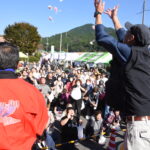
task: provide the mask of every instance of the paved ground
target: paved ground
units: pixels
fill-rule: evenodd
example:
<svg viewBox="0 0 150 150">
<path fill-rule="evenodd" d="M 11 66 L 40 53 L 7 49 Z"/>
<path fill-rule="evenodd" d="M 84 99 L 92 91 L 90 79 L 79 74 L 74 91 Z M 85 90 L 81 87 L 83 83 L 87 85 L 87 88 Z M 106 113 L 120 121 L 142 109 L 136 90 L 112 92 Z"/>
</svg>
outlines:
<svg viewBox="0 0 150 150">
<path fill-rule="evenodd" d="M 109 143 L 110 137 L 107 137 L 107 139 L 105 145 L 101 145 L 97 143 L 94 139 L 90 139 L 78 142 L 78 145 L 76 145 L 76 150 L 107 150 Z M 122 131 L 121 131 L 117 132 L 116 142 L 115 140 L 117 146 L 117 148 L 119 144 L 123 142 L 124 134 L 124 132 Z M 83 120 L 83 127 L 85 127 L 87 122 L 87 120 L 83 117 L 80 118 Z M 117 149 L 115 150 L 119 150 L 121 149 Z"/>
<path fill-rule="evenodd" d="M 111 138 L 108 137 L 105 145 L 101 145 L 96 142 L 93 140 L 87 140 L 79 142 L 79 144 L 75 147 L 79 150 L 106 150 L 108 148 L 109 140 Z M 121 131 L 117 133 L 116 142 L 117 148 L 119 144 L 122 143 L 124 137 L 124 133 L 125 132 Z M 82 117 L 82 118 L 84 125 L 85 125 L 87 121 Z"/>
<path fill-rule="evenodd" d="M 79 145 L 76 146 L 78 150 L 106 150 L 108 147 L 109 142 L 109 138 L 107 138 L 107 141 L 105 145 L 101 145 L 97 143 L 93 140 L 88 140 L 80 142 Z M 119 144 L 122 143 L 123 139 L 124 132 L 119 132 L 117 135 L 116 142 L 117 148 Z"/>
</svg>

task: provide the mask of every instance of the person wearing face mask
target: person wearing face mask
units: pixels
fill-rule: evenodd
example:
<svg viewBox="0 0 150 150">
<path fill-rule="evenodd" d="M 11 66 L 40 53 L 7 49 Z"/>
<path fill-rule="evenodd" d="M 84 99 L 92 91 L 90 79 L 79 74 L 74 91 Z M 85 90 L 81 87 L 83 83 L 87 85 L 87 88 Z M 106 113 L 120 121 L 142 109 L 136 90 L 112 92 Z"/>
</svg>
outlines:
<svg viewBox="0 0 150 150">
<path fill-rule="evenodd" d="M 86 91 L 85 90 L 82 86 L 82 84 L 81 80 L 77 79 L 75 82 L 75 86 L 74 84 L 72 91 L 71 92 L 71 102 L 73 106 L 74 109 L 77 110 L 77 116 L 80 120 L 81 111 L 82 99 L 82 92 Z"/>
<path fill-rule="evenodd" d="M 99 90 L 97 87 L 94 87 L 91 93 L 86 95 L 84 98 L 85 102 L 85 118 L 87 119 L 91 119 L 89 118 L 93 115 L 97 108 L 99 100 L 99 93 L 100 95 Z"/>
<path fill-rule="evenodd" d="M 89 95 L 92 93 L 93 87 L 90 79 L 87 79 L 85 84 L 84 85 L 85 90 L 84 95 L 84 96 Z"/>
<path fill-rule="evenodd" d="M 70 76 L 69 79 L 64 87 L 67 91 L 69 94 L 71 92 L 73 85 L 73 79 L 74 81 L 73 76 Z"/>
<path fill-rule="evenodd" d="M 63 112 L 66 108 L 66 104 L 64 100 L 60 98 L 62 97 L 61 96 L 62 95 L 58 96 L 58 99 L 54 108 L 54 112 L 56 119 L 56 120 L 60 120 L 62 118 L 62 114 Z"/>
<path fill-rule="evenodd" d="M 54 83 L 54 94 L 56 98 L 58 97 L 59 93 L 61 93 L 63 90 L 63 83 L 61 79 L 61 76 L 58 76 L 56 81 Z"/>
</svg>

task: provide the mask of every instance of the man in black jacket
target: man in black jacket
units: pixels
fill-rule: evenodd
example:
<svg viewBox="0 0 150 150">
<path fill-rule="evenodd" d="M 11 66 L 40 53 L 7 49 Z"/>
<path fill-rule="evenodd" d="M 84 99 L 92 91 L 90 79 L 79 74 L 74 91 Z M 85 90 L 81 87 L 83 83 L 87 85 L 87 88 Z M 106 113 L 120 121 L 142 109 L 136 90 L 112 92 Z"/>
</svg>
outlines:
<svg viewBox="0 0 150 150">
<path fill-rule="evenodd" d="M 78 129 L 77 131 L 78 124 L 78 120 L 76 116 L 75 117 L 75 112 L 73 108 L 72 107 L 68 107 L 70 108 L 67 108 L 67 112 L 66 116 L 62 118 L 61 122 L 62 130 L 62 143 L 68 142 L 73 140 L 77 140 L 78 138 Z M 67 143 L 62 145 L 62 150 L 74 150 L 76 149 L 74 143 Z"/>
<path fill-rule="evenodd" d="M 104 13 L 104 8 L 105 4 L 100 0 L 95 0 L 95 6 L 96 12 L 95 10 L 96 26 L 96 40 L 98 44 L 106 48 L 113 56 L 122 67 L 118 67 L 118 71 L 116 68 L 116 74 L 119 70 L 124 74 L 120 78 L 123 85 L 124 91 L 124 98 L 119 101 L 124 107 L 123 111 L 126 117 L 127 123 L 127 132 L 125 140 L 125 150 L 141 150 L 143 149 L 148 150 L 150 146 L 150 114 L 150 64 L 150 31 L 148 27 L 142 24 L 132 25 L 129 23 L 125 23 L 128 30 L 127 32 L 123 29 L 121 25 L 117 16 L 118 6 L 114 7 L 114 9 L 109 9 L 105 11 L 113 21 L 116 31 L 118 37 L 118 41 L 106 33 L 103 25 L 102 24 L 102 13 Z M 116 105 L 119 104 L 113 98 Z M 122 72 L 121 68 L 123 69 Z"/>
</svg>

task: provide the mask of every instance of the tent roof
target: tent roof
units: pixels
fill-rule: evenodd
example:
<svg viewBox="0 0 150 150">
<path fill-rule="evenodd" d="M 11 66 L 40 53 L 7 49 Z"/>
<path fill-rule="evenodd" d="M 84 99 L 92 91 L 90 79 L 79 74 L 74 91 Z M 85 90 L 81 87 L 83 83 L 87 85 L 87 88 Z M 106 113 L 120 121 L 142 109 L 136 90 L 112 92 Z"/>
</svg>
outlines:
<svg viewBox="0 0 150 150">
<path fill-rule="evenodd" d="M 19 52 L 19 57 L 22 58 L 27 58 L 29 57 L 22 52 Z"/>
<path fill-rule="evenodd" d="M 97 64 L 98 63 L 109 63 L 110 60 L 112 60 L 112 55 L 110 53 L 106 52 L 94 52 L 92 53 L 85 53 L 81 56 L 74 61 L 92 62 Z"/>
</svg>

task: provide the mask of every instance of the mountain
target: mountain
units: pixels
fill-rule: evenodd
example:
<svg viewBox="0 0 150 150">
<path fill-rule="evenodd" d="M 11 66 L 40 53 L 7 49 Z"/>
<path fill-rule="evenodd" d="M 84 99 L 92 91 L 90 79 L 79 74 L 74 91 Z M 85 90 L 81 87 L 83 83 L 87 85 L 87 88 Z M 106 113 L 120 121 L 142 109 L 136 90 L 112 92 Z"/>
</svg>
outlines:
<svg viewBox="0 0 150 150">
<path fill-rule="evenodd" d="M 92 28 L 93 24 L 87 24 L 73 29 L 67 32 L 62 33 L 62 51 L 77 52 L 82 52 L 99 51 L 104 51 L 104 49 L 96 44 L 96 42 L 94 42 L 95 38 L 95 32 Z M 60 38 L 61 34 L 59 34 L 49 37 L 44 38 L 43 37 L 41 41 L 45 48 L 45 50 L 46 48 L 49 52 L 51 48 L 51 45 L 54 45 L 55 47 L 55 51 L 59 51 L 60 49 Z M 106 28 L 106 31 L 113 36 L 115 36 L 115 32 L 114 29 L 110 28 Z"/>
</svg>

